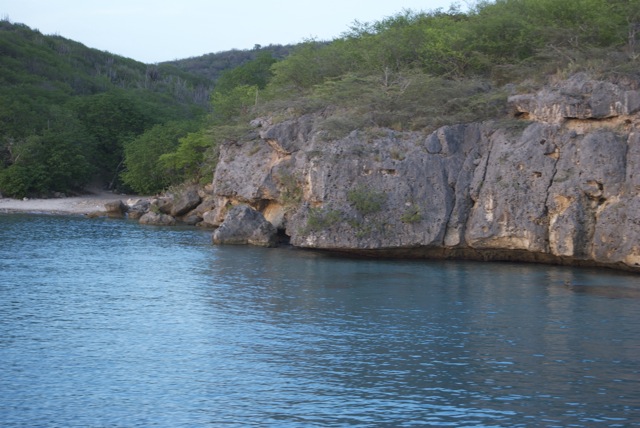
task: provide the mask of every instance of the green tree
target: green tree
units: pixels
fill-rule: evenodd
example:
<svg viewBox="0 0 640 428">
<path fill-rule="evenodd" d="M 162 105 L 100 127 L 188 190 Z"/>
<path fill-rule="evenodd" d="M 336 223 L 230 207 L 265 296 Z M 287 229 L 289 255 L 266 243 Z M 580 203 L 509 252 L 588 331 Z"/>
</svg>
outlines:
<svg viewBox="0 0 640 428">
<path fill-rule="evenodd" d="M 142 102 L 131 94 L 117 90 L 80 99 L 74 102 L 75 109 L 88 134 L 90 135 L 94 142 L 92 157 L 101 176 L 105 178 L 109 188 L 117 187 L 117 178 L 123 167 L 124 157 L 124 147 L 127 142 L 132 140 L 159 120 L 152 117 Z"/>
<path fill-rule="evenodd" d="M 86 161 L 97 179 L 116 187 L 118 172 L 122 169 L 123 149 L 125 143 L 139 135 L 152 125 L 170 120 L 182 120 L 203 115 L 208 107 L 210 81 L 175 68 L 162 66 L 150 67 L 136 61 L 86 47 L 78 43 L 59 36 L 47 36 L 22 24 L 13 24 L 7 20 L 0 20 L 0 167 L 3 178 L 0 190 L 6 194 L 44 194 L 73 187 L 85 181 Z"/>
<path fill-rule="evenodd" d="M 298 46 L 292 54 L 285 60 L 277 63 L 273 65 L 274 76 L 273 79 L 275 84 L 279 86 L 291 86 L 299 91 L 307 89 L 314 85 L 322 82 L 325 78 L 338 76 L 340 74 L 327 72 L 327 64 L 328 66 L 325 44 L 314 41 L 308 41 Z"/>
<path fill-rule="evenodd" d="M 257 58 L 235 68 L 225 71 L 218 80 L 211 97 L 214 123 L 221 124 L 232 120 L 247 113 L 250 107 L 257 104 L 260 90 L 265 88 L 272 76 L 271 66 L 277 61 L 267 52 L 260 54 Z"/>
<path fill-rule="evenodd" d="M 621 42 L 616 31 L 624 21 L 623 17 L 615 12 L 614 5 L 617 1 L 597 0 L 556 1 L 552 0 L 498 0 L 494 3 L 483 2 L 478 5 L 469 23 L 472 39 L 469 46 L 473 49 L 487 55 L 493 60 L 501 63 L 517 61 L 532 57 L 543 50 L 564 49 L 578 49 L 594 46 L 601 47 L 615 45 Z"/>
<path fill-rule="evenodd" d="M 259 94 L 259 88 L 255 85 L 239 85 L 226 92 L 213 91 L 211 102 L 213 110 L 213 116 L 215 124 L 222 124 L 236 119 L 240 116 L 247 114 L 252 106 L 256 105 Z"/>
<path fill-rule="evenodd" d="M 196 123 L 187 121 L 179 122 L 174 122 L 156 125 L 141 135 L 126 142 L 124 148 L 124 164 L 125 168 L 121 175 L 123 182 L 136 192 L 143 194 L 153 194 L 161 191 L 173 184 L 177 184 L 183 177 L 177 173 L 175 169 L 165 167 L 159 161 L 162 155 L 175 151 L 179 144 L 180 139 L 186 136 L 190 132 L 198 128 Z"/>
<path fill-rule="evenodd" d="M 277 61 L 268 52 L 262 52 L 256 58 L 245 63 L 239 66 L 224 72 L 222 74 L 216 82 L 214 90 L 223 93 L 231 91 L 236 87 L 242 85 L 256 86 L 260 89 L 264 89 L 273 74 L 270 67 Z"/>
<path fill-rule="evenodd" d="M 206 174 L 211 173 L 215 167 L 215 159 L 211 159 L 208 155 L 216 147 L 214 140 L 209 130 L 201 129 L 196 132 L 191 132 L 185 136 L 179 139 L 179 144 L 175 151 L 161 155 L 158 161 L 159 167 L 166 172 L 167 175 L 176 177 L 178 181 L 185 181 L 190 179 L 199 180 Z M 207 180 L 212 179 L 208 175 Z"/>
<path fill-rule="evenodd" d="M 420 57 L 420 63 L 425 71 L 434 75 L 462 78 L 472 74 L 477 74 L 482 71 L 482 62 L 475 51 L 470 48 L 475 37 L 470 31 L 468 19 L 464 15 L 458 14 L 439 14 L 424 21 L 421 27 L 424 38 L 422 45 L 418 48 Z"/>
<path fill-rule="evenodd" d="M 53 126 L 40 134 L 13 141 L 8 147 L 9 159 L 8 166 L 0 171 L 0 187 L 8 196 L 21 197 L 33 195 L 45 195 L 51 192 L 67 192 L 78 191 L 90 181 L 93 169 L 86 151 L 86 142 L 80 124 L 63 110 L 60 115 L 66 117 L 66 121 L 61 117 L 54 121 Z"/>
</svg>

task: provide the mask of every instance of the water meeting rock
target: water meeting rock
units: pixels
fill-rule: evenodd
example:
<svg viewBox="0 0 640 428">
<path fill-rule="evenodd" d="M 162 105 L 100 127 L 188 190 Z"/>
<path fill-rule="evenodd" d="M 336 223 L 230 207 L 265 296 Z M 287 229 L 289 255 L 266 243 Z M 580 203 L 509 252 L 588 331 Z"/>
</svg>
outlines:
<svg viewBox="0 0 640 428">
<path fill-rule="evenodd" d="M 228 213 L 224 222 L 219 228 L 214 231 L 212 238 L 214 243 L 219 244 L 249 244 L 259 246 L 270 247 L 275 246 L 276 242 L 277 230 L 272 224 L 268 222 L 260 212 L 253 209 L 247 205 L 243 205 L 234 206 Z"/>
<path fill-rule="evenodd" d="M 219 224 L 218 241 L 250 241 L 246 238 L 234 238 L 231 229 L 241 231 L 243 222 L 255 216 L 244 207 L 245 217 L 227 207 L 242 204 L 269 220 L 274 228 L 285 232 L 293 246 L 363 254 L 417 257 L 468 258 L 484 260 L 513 260 L 609 267 L 640 271 L 640 103 L 639 82 L 618 83 L 594 81 L 581 74 L 533 93 L 510 97 L 511 119 L 498 122 L 469 123 L 443 127 L 430 134 L 389 130 L 355 131 L 342 138 L 327 139 L 322 129 L 323 114 L 311 114 L 287 121 L 261 119 L 259 129 L 244 140 L 222 145 L 211 192 L 217 204 L 208 221 Z"/>
</svg>

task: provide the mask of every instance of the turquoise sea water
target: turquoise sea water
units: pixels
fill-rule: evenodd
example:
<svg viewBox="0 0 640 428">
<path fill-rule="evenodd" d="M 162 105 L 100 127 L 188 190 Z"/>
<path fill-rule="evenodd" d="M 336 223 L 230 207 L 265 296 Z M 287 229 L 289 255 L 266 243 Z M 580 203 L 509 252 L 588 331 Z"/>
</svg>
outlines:
<svg viewBox="0 0 640 428">
<path fill-rule="evenodd" d="M 0 215 L 0 427 L 47 427 L 354 426 L 623 427 L 640 426 L 640 277 L 608 271 L 520 264 L 423 261 L 352 260 L 286 248 L 215 247 L 210 244 L 210 232 L 195 229 L 157 228 L 119 220 L 90 220 L 79 217 Z"/>
</svg>

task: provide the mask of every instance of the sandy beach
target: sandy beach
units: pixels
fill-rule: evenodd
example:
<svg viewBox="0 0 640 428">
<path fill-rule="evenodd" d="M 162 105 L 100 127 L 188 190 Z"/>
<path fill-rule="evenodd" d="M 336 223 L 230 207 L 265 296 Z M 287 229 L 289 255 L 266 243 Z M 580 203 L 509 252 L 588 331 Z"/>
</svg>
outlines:
<svg viewBox="0 0 640 428">
<path fill-rule="evenodd" d="M 104 204 L 110 201 L 117 200 L 121 200 L 125 201 L 131 198 L 140 198 L 142 197 L 131 195 L 124 195 L 107 192 L 84 195 L 83 196 L 60 198 L 40 199 L 28 199 L 24 200 L 20 199 L 0 198 L 0 213 L 22 213 L 45 214 L 63 214 L 84 215 L 105 210 Z"/>
</svg>

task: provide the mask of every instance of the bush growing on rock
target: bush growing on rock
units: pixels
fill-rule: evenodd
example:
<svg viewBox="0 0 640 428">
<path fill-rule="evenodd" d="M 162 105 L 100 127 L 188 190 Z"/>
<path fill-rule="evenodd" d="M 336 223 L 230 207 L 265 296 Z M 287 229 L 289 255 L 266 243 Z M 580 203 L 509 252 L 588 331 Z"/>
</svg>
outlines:
<svg viewBox="0 0 640 428">
<path fill-rule="evenodd" d="M 361 186 L 349 191 L 347 195 L 347 199 L 355 208 L 360 214 L 364 216 L 375 213 L 380 211 L 387 198 L 387 195 L 378 190 Z"/>
</svg>

